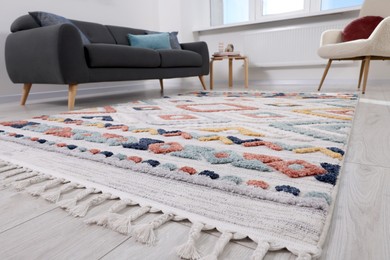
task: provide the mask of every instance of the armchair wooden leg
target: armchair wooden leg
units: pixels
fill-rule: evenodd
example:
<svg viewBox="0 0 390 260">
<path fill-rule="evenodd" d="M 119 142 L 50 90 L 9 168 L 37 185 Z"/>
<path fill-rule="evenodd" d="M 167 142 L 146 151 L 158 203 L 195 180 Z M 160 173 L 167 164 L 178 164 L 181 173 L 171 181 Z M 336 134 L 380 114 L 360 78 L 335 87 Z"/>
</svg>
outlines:
<svg viewBox="0 0 390 260">
<path fill-rule="evenodd" d="M 77 90 L 77 84 L 71 84 L 69 85 L 68 98 L 68 110 L 70 111 L 74 109 L 75 101 Z"/>
<path fill-rule="evenodd" d="M 205 86 L 204 76 L 202 75 L 198 77 L 200 78 L 199 79 L 201 83 L 204 90 L 206 90 L 206 84 Z"/>
<path fill-rule="evenodd" d="M 363 59 L 361 65 L 359 77 L 358 88 L 358 90 L 360 90 L 361 82 L 362 82 L 363 74 L 365 66 L 365 59 Z"/>
<path fill-rule="evenodd" d="M 32 84 L 30 83 L 25 83 L 23 89 L 23 91 L 20 103 L 23 107 L 24 106 L 28 97 L 30 90 L 32 86 Z"/>
<path fill-rule="evenodd" d="M 370 64 L 371 58 L 371 56 L 367 56 L 365 59 L 364 73 L 363 86 L 362 94 L 365 94 L 366 88 L 368 77 Z"/>
<path fill-rule="evenodd" d="M 333 60 L 331 59 L 329 59 L 329 60 L 326 67 L 322 78 L 320 84 L 318 88 L 318 91 L 320 91 L 326 77 L 331 66 Z"/>
<path fill-rule="evenodd" d="M 162 93 L 164 90 L 163 79 L 159 79 L 161 91 Z"/>
</svg>

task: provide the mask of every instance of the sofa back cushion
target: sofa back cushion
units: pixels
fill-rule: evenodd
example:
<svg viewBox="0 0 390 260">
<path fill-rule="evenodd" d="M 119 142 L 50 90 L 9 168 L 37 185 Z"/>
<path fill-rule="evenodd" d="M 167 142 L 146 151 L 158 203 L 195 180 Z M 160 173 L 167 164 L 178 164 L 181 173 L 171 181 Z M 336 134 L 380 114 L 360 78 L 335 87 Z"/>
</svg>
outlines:
<svg viewBox="0 0 390 260">
<path fill-rule="evenodd" d="M 115 44 L 116 42 L 115 40 L 107 28 L 107 27 L 101 24 L 88 22 L 74 20 L 70 20 L 87 36 L 91 43 L 98 43 Z"/>
<path fill-rule="evenodd" d="M 68 19 L 62 16 L 61 16 L 51 13 L 39 11 L 34 11 L 36 12 L 29 12 L 30 16 L 32 16 L 41 27 L 56 25 L 67 24 L 74 26 L 78 31 L 80 35 L 82 42 L 84 45 L 92 43 L 90 41 L 82 31 L 72 22 Z"/>
<path fill-rule="evenodd" d="M 111 33 L 115 40 L 117 44 L 125 45 L 129 45 L 128 34 L 137 35 L 146 35 L 147 33 L 147 31 L 146 30 L 130 28 L 126 27 L 122 27 L 116 26 L 108 25 L 106 26 Z"/>
</svg>

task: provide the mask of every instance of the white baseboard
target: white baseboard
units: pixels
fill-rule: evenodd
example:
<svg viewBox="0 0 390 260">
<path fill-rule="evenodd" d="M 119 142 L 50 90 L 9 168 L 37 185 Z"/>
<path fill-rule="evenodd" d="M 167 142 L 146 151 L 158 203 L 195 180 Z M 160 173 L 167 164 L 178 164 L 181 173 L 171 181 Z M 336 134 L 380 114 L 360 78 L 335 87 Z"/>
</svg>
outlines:
<svg viewBox="0 0 390 260">
<path fill-rule="evenodd" d="M 85 87 L 81 86 L 77 91 L 77 97 L 87 97 L 101 95 L 127 93 L 133 91 L 138 91 L 147 88 L 154 88 L 159 89 L 159 83 L 154 81 L 155 82 L 147 81 L 138 81 L 134 82 L 126 82 L 126 84 L 116 85 L 111 85 L 107 82 L 107 86 L 93 87 Z M 31 101 L 44 100 L 67 100 L 68 96 L 68 90 L 65 84 L 63 90 L 60 90 L 30 93 L 27 102 Z M 18 102 L 21 98 L 21 94 L 17 94 L 13 95 L 6 95 L 0 96 L 0 103 L 5 103 Z"/>
<path fill-rule="evenodd" d="M 126 84 L 116 85 L 108 85 L 111 83 L 107 83 L 107 86 L 78 88 L 77 97 L 86 97 L 127 93 L 134 91 L 136 91 L 160 89 L 158 81 L 137 81 L 135 82 L 126 82 Z M 249 82 L 251 86 L 273 86 L 312 85 L 316 86 L 319 84 L 319 80 L 254 80 Z M 68 91 L 65 84 L 63 90 L 30 93 L 27 101 L 50 100 L 67 100 L 68 96 Z M 330 79 L 325 82 L 326 85 L 348 86 L 353 85 L 357 85 L 357 81 L 350 79 L 347 80 L 343 79 L 340 80 L 336 79 Z M 183 84 L 199 84 L 198 80 L 186 79 L 185 83 L 179 80 L 169 80 L 165 86 L 166 88 L 171 87 L 179 87 Z M 0 104 L 15 102 L 18 102 L 21 98 L 21 94 L 17 94 L 13 95 L 6 95 L 0 96 Z M 381 79 L 379 80 L 369 80 L 368 85 L 389 85 L 389 79 Z M 215 80 L 215 85 L 227 85 L 226 80 Z M 237 80 L 234 84 L 240 83 L 242 81 Z M 209 84 L 206 82 L 207 88 Z"/>
</svg>

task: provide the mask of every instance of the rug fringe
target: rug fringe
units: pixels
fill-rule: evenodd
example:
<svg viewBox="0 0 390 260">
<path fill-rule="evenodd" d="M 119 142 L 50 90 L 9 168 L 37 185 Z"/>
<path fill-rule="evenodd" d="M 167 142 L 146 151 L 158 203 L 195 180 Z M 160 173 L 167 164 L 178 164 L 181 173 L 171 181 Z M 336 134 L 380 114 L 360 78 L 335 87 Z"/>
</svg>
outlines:
<svg viewBox="0 0 390 260">
<path fill-rule="evenodd" d="M 41 185 L 40 186 L 31 188 L 27 190 L 28 193 L 33 196 L 39 196 L 43 194 L 46 190 L 53 188 L 65 182 L 65 180 L 63 179 L 55 179 L 53 180 L 48 182 L 48 183 Z"/>
<path fill-rule="evenodd" d="M 196 241 L 200 238 L 201 232 L 205 225 L 199 222 L 195 222 L 192 226 L 189 232 L 189 237 L 186 243 L 176 248 L 176 252 L 179 257 L 183 259 L 196 260 L 201 258 L 201 254 L 195 245 Z"/>
<path fill-rule="evenodd" d="M 323 251 L 319 248 L 317 248 L 317 250 L 312 252 L 304 251 L 295 250 L 290 248 L 287 248 L 290 252 L 297 256 L 296 260 L 310 260 L 319 258 L 322 252 Z"/>
<path fill-rule="evenodd" d="M 0 171 L 1 169 L 2 168 L 9 165 L 7 162 L 1 161 L 0 162 Z"/>
<path fill-rule="evenodd" d="M 2 172 L 4 173 L 8 173 L 6 174 L 1 176 L 0 180 L 4 180 L 11 177 L 27 172 L 29 171 L 23 168 L 15 168 L 17 169 L 13 169 L 8 171 Z"/>
<path fill-rule="evenodd" d="M 119 200 L 119 201 L 112 205 L 108 211 L 108 212 L 95 216 L 84 221 L 87 224 L 95 224 L 97 225 L 106 227 L 107 226 L 109 221 L 113 221 L 110 219 L 116 218 L 117 213 L 122 210 L 126 208 L 129 204 L 134 202 L 127 200 Z"/>
<path fill-rule="evenodd" d="M 251 257 L 251 260 L 262 260 L 265 256 L 269 250 L 271 246 L 269 242 L 259 240 L 257 243 L 258 243 L 258 245 L 256 249 Z"/>
<path fill-rule="evenodd" d="M 311 260 L 312 258 L 312 256 L 310 254 L 306 253 L 301 253 L 301 255 L 300 253 L 296 259 L 297 260 Z"/>
<path fill-rule="evenodd" d="M 229 232 L 223 232 L 215 245 L 213 250 L 210 254 L 203 257 L 199 260 L 218 260 L 218 256 L 222 253 L 226 246 L 230 241 L 233 237 L 233 234 Z"/>
<path fill-rule="evenodd" d="M 18 181 L 25 180 L 34 177 L 38 175 L 38 174 L 39 173 L 35 172 L 28 171 L 21 174 L 20 174 L 15 178 L 11 178 L 5 179 L 1 181 L 0 182 L 0 187 L 8 187 L 12 183 Z"/>
<path fill-rule="evenodd" d="M 2 173 L 12 170 L 19 168 L 21 168 L 20 166 L 12 165 L 7 165 L 7 166 L 0 168 L 0 173 Z"/>
<path fill-rule="evenodd" d="M 108 193 L 103 193 L 91 199 L 86 203 L 79 205 L 69 209 L 69 214 L 75 217 L 82 217 L 86 216 L 87 213 L 90 208 L 101 204 L 112 197 L 112 195 Z"/>
<path fill-rule="evenodd" d="M 68 211 L 76 206 L 78 202 L 79 201 L 85 198 L 96 191 L 95 190 L 94 188 L 88 188 L 80 192 L 73 198 L 57 202 L 57 205 L 61 208 L 67 211 Z"/>
<path fill-rule="evenodd" d="M 43 194 L 42 193 L 41 197 L 48 201 L 52 203 L 57 203 L 59 200 L 62 194 L 70 191 L 78 187 L 78 185 L 74 183 L 69 183 L 57 190 Z"/>
<path fill-rule="evenodd" d="M 122 215 L 118 215 L 116 219 L 111 219 L 108 224 L 108 227 L 113 230 L 122 234 L 123 234 L 127 235 L 131 233 L 132 227 L 132 221 L 134 221 L 144 215 L 150 212 L 151 208 L 152 207 L 146 206 L 145 206 L 138 209 L 133 213 L 127 216 Z"/>
<path fill-rule="evenodd" d="M 156 218 L 151 222 L 148 224 L 141 224 L 134 227 L 132 231 L 132 234 L 136 241 L 149 245 L 153 245 L 155 244 L 157 239 L 154 230 L 160 227 L 161 226 L 174 218 L 174 214 L 164 214 Z"/>
<path fill-rule="evenodd" d="M 51 177 L 43 175 L 39 175 L 28 179 L 19 181 L 12 183 L 12 186 L 18 191 L 24 190 L 27 187 L 31 185 L 46 181 L 50 179 Z"/>
</svg>

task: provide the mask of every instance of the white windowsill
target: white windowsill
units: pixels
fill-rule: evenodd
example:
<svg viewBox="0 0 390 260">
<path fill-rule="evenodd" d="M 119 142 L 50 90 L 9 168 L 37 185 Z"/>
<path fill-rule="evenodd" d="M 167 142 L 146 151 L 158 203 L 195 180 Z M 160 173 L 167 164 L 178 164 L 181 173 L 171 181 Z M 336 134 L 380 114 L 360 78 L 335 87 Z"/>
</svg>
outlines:
<svg viewBox="0 0 390 260">
<path fill-rule="evenodd" d="M 216 26 L 202 28 L 194 29 L 194 32 L 203 32 L 216 30 L 223 29 L 232 28 L 251 25 L 267 23 L 281 21 L 298 19 L 310 17 L 325 16 L 327 15 L 338 14 L 349 12 L 359 11 L 362 6 L 356 6 L 354 7 L 344 8 L 325 11 L 312 12 L 296 14 L 285 15 L 281 16 L 282 15 L 263 16 L 263 18 L 254 21 L 239 23 L 231 24 Z"/>
</svg>

